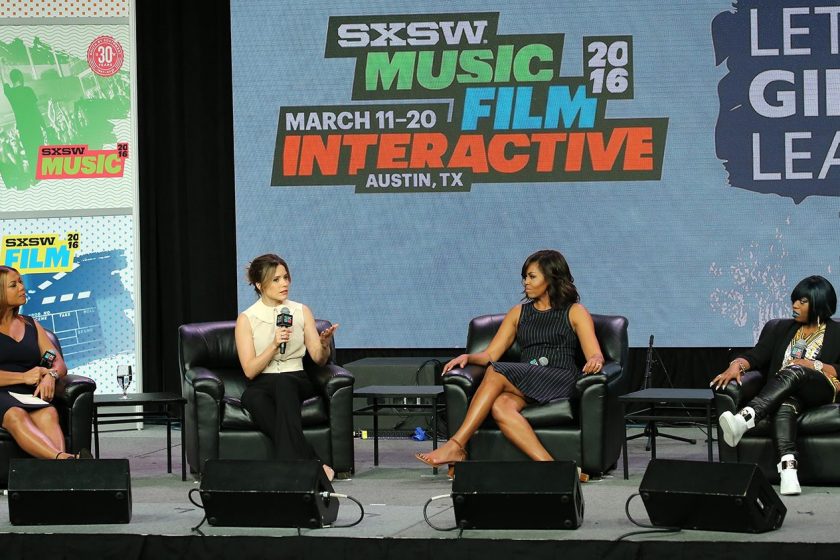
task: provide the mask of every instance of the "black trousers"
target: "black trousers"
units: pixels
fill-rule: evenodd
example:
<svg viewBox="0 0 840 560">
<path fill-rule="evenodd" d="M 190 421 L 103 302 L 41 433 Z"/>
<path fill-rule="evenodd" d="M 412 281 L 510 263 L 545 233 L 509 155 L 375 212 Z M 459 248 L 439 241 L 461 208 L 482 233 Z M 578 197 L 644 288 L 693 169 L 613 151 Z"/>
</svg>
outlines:
<svg viewBox="0 0 840 560">
<path fill-rule="evenodd" d="M 780 370 L 769 379 L 758 395 L 746 405 L 754 408 L 756 424 L 765 417 L 773 416 L 774 436 L 779 457 L 790 454 L 798 457 L 796 446 L 797 426 L 798 418 L 805 410 L 834 402 L 835 396 L 834 386 L 824 374 L 809 368 L 793 365 Z"/>
<path fill-rule="evenodd" d="M 263 373 L 250 381 L 242 396 L 242 405 L 251 415 L 257 425 L 273 442 L 275 460 L 299 460 L 320 459 L 303 434 L 301 411 L 301 402 L 316 395 L 315 388 L 304 371 L 282 373 Z"/>
</svg>

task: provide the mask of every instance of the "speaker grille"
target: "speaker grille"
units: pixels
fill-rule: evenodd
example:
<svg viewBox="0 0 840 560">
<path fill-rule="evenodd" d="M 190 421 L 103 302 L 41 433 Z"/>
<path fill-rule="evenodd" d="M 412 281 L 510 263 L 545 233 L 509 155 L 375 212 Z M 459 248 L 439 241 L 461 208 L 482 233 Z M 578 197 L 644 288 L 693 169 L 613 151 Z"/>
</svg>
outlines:
<svg viewBox="0 0 840 560">
<path fill-rule="evenodd" d="M 456 464 L 452 493 L 456 519 L 460 527 L 480 529 L 574 529 L 582 525 L 584 505 L 575 462 L 512 462 L 468 461 Z"/>
</svg>

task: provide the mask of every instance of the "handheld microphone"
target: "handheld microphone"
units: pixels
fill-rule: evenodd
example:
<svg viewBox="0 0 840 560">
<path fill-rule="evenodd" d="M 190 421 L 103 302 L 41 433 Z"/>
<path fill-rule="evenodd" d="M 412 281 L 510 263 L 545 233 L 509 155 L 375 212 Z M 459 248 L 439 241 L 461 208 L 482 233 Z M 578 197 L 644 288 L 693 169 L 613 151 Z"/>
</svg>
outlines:
<svg viewBox="0 0 840 560">
<path fill-rule="evenodd" d="M 283 307 L 280 311 L 276 318 L 276 326 L 279 327 L 291 328 L 293 325 L 293 317 L 288 307 Z M 281 342 L 279 349 L 281 354 L 285 354 L 287 342 Z"/>
<path fill-rule="evenodd" d="M 804 357 L 807 346 L 807 343 L 805 339 L 800 339 L 795 342 L 791 348 L 790 355 L 791 359 L 800 359 Z"/>
<path fill-rule="evenodd" d="M 50 350 L 46 350 L 41 358 L 39 365 L 40 367 L 51 368 L 56 358 L 56 354 Z"/>
</svg>

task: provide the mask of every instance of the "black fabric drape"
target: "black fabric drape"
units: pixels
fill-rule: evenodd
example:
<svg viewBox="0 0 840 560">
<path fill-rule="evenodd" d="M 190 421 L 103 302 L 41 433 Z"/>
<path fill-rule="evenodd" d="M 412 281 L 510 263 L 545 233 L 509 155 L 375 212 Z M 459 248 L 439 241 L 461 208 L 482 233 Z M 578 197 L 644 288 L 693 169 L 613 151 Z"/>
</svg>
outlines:
<svg viewBox="0 0 840 560">
<path fill-rule="evenodd" d="M 234 318 L 237 312 L 236 295 L 235 227 L 230 30 L 229 2 L 145 0 L 136 3 L 137 73 L 138 95 L 140 246 L 143 380 L 145 391 L 172 391 L 180 394 L 177 354 L 177 328 L 181 323 Z"/>
</svg>

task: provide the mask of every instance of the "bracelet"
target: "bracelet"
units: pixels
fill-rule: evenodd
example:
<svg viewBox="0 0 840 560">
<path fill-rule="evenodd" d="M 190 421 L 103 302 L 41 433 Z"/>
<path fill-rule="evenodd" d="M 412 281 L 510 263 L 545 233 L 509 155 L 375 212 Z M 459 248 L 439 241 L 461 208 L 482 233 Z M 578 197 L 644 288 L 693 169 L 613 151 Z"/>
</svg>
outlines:
<svg viewBox="0 0 840 560">
<path fill-rule="evenodd" d="M 57 370 L 52 369 L 54 370 L 49 370 L 48 373 L 54 380 L 58 381 L 60 377 L 59 372 L 58 374 Z"/>
<path fill-rule="evenodd" d="M 741 361 L 737 358 L 730 362 L 730 365 L 735 364 L 738 366 L 739 370 L 742 375 L 746 373 L 747 369 Z"/>
</svg>

